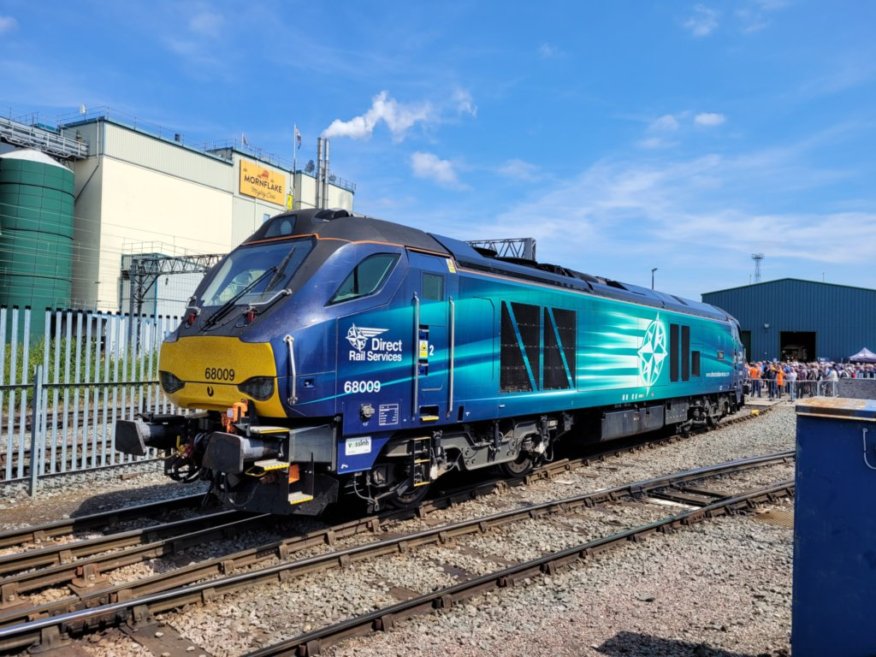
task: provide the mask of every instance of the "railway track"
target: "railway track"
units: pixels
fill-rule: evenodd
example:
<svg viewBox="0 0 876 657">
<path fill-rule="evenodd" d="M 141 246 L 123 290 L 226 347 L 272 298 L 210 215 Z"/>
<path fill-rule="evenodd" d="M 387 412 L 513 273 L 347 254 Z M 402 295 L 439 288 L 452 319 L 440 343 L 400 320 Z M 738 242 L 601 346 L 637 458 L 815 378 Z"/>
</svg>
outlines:
<svg viewBox="0 0 876 657">
<path fill-rule="evenodd" d="M 414 616 L 448 609 L 473 597 L 497 589 L 507 588 L 535 577 L 555 574 L 559 569 L 592 559 L 602 552 L 632 542 L 639 542 L 654 534 L 665 534 L 708 519 L 749 510 L 760 503 L 771 502 L 794 495 L 794 479 L 787 479 L 770 485 L 732 495 L 713 495 L 715 501 L 662 519 L 634 526 L 612 534 L 542 555 L 536 558 L 478 576 L 333 624 L 317 629 L 248 653 L 246 657 L 275 657 L 284 656 L 307 657 L 320 654 L 323 648 L 354 637 L 391 630 L 397 623 Z M 568 512 L 571 502 L 559 502 L 556 508 L 531 510 L 540 513 Z M 642 489 L 630 495 L 649 496 L 659 492 L 651 489 L 649 483 L 643 481 Z"/>
<path fill-rule="evenodd" d="M 166 557 L 203 542 L 268 523 L 268 516 L 220 511 L 204 519 L 198 517 L 109 534 L 106 530 L 128 520 L 164 514 L 171 511 L 199 506 L 204 500 L 204 495 L 192 495 L 165 502 L 137 506 L 0 533 L 0 550 L 19 549 L 19 554 L 0 554 L 0 576 L 4 576 L 0 593 L 0 605 L 11 606 L 23 596 L 47 587 L 69 586 L 80 596 L 84 590 L 106 582 L 105 573 L 151 559 Z M 560 460 L 540 466 L 522 480 L 494 479 L 448 491 L 417 509 L 418 514 L 516 483 L 529 483 L 558 475 L 598 460 L 679 440 L 675 435 L 648 441 L 636 438 L 607 450 L 600 446 L 577 458 Z M 278 546 L 261 549 L 262 554 L 288 554 L 293 545 L 299 550 L 321 542 L 335 530 L 327 530 L 305 540 L 295 537 Z M 40 547 L 50 539 L 66 538 L 75 533 L 93 532 L 98 529 L 103 535 L 84 540 Z M 187 576 L 182 573 L 176 581 L 187 583 L 222 569 L 215 564 L 205 564 Z M 370 519 L 340 525 L 343 534 L 371 528 Z M 398 511 L 381 516 L 385 518 L 400 518 L 412 512 Z"/>
<path fill-rule="evenodd" d="M 39 642 L 50 645 L 64 636 L 106 626 L 141 621 L 154 614 L 211 599 L 234 590 L 303 576 L 308 573 L 336 569 L 354 563 L 429 546 L 451 544 L 463 536 L 486 533 L 524 521 L 585 510 L 597 505 L 684 489 L 687 483 L 712 476 L 789 461 L 794 453 L 785 453 L 726 464 L 718 468 L 704 468 L 491 515 L 467 521 L 342 548 L 336 546 L 346 538 L 365 532 L 374 534 L 391 516 L 362 518 L 261 547 L 223 556 L 139 581 L 115 586 L 78 586 L 76 597 L 39 605 L 13 604 L 0 611 L 0 650 L 9 650 Z M 328 642 L 350 630 L 346 626 L 335 633 L 311 634 L 291 648 L 282 645 L 275 654 L 312 654 L 313 641 Z M 428 502 L 417 513 L 422 516 L 462 498 L 477 495 L 475 490 L 455 492 Z M 732 502 L 723 507 L 714 502 L 706 506 L 700 515 L 692 511 L 669 520 L 669 527 L 713 514 L 720 508 L 736 508 Z M 389 614 L 403 613 L 401 609 L 386 612 L 369 621 L 361 620 L 355 624 L 358 632 L 372 621 L 382 626 L 388 622 Z M 464 591 L 449 586 L 445 597 L 431 598 L 429 604 L 446 604 Z M 292 561 L 288 560 L 303 549 L 325 547 L 324 553 Z M 566 471 L 569 463 L 554 465 L 558 472 Z M 423 600 L 411 609 L 423 610 L 428 601 Z M 528 572 L 541 566 L 531 564 L 518 572 Z M 516 576 L 517 570 L 500 576 L 506 578 Z M 480 489 L 501 484 L 480 484 Z M 592 551 L 599 546 L 592 546 L 578 550 Z M 786 481 L 782 490 L 791 490 Z M 536 477 L 548 476 L 541 471 Z"/>
<path fill-rule="evenodd" d="M 152 517 L 183 509 L 192 509 L 200 507 L 204 500 L 204 495 L 200 493 L 195 495 L 181 496 L 152 503 L 134 505 L 92 514 L 53 521 L 34 526 L 30 526 L 0 532 L 0 548 L 22 548 L 29 544 L 42 543 L 48 540 L 66 537 L 77 533 L 99 531 L 103 533 L 120 523 L 132 520 Z"/>
</svg>

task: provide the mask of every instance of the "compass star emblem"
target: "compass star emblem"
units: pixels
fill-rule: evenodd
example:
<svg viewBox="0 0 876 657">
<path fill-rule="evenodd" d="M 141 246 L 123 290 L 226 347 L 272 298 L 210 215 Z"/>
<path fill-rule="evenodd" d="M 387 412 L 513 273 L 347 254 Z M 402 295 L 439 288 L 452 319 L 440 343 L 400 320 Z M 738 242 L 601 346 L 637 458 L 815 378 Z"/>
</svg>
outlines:
<svg viewBox="0 0 876 657">
<path fill-rule="evenodd" d="M 358 327 L 353 323 L 347 333 L 346 338 L 350 345 L 360 352 L 364 350 L 367 344 L 367 340 L 371 338 L 385 333 L 389 329 Z"/>
<path fill-rule="evenodd" d="M 658 315 L 648 326 L 645 332 L 642 345 L 638 350 L 640 375 L 646 386 L 650 387 L 656 383 L 662 370 L 663 363 L 668 354 L 666 344 L 666 331 Z"/>
</svg>

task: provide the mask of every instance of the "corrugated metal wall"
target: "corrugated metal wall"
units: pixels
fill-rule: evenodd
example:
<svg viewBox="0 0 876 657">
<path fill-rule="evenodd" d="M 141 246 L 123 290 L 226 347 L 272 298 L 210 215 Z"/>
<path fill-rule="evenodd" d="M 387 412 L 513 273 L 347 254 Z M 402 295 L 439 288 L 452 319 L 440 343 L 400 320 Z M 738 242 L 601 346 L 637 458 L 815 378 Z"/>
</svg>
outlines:
<svg viewBox="0 0 876 657">
<path fill-rule="evenodd" d="M 207 186 L 223 192 L 229 192 L 229 183 L 233 174 L 232 163 L 208 155 L 202 152 L 183 148 L 181 143 L 171 142 L 148 136 L 126 127 L 105 122 L 103 153 L 110 157 L 134 164 L 139 167 L 163 174 L 177 177 L 188 182 Z"/>
<path fill-rule="evenodd" d="M 815 357 L 838 361 L 846 359 L 864 346 L 876 351 L 876 290 L 793 279 L 782 279 L 747 286 L 702 294 L 703 301 L 718 306 L 737 318 L 743 331 L 751 331 L 751 352 L 748 358 L 758 360 L 779 358 L 781 332 L 815 332 Z"/>
</svg>

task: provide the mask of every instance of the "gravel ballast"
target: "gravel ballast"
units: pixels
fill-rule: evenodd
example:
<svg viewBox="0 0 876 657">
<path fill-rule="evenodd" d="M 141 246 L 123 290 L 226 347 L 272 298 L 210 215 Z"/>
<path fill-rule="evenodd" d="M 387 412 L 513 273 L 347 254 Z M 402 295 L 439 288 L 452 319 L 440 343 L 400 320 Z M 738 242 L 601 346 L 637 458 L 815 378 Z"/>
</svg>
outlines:
<svg viewBox="0 0 876 657">
<path fill-rule="evenodd" d="M 790 511 L 792 504 L 784 501 L 759 514 L 722 518 L 610 552 L 549 577 L 535 577 L 525 584 L 480 596 L 442 612 L 399 623 L 394 630 L 324 648 L 322 654 L 351 656 L 427 654 L 468 655 L 524 654 L 539 655 L 683 655 L 733 657 L 785 654 L 789 649 L 792 534 L 790 524 L 774 522 Z M 383 560 L 372 566 L 295 578 L 273 585 L 241 592 L 161 617 L 215 656 L 233 655 L 395 602 L 407 591 L 424 593 L 440 585 L 441 552 L 415 553 L 405 559 L 421 559 L 421 572 Z M 389 531 L 408 531 L 634 481 L 747 456 L 755 456 L 794 448 L 795 417 L 792 407 L 782 403 L 761 417 L 669 445 L 624 455 L 544 481 L 498 493 L 397 525 Z M 153 472 L 122 480 L 108 476 L 105 484 L 93 477 L 80 488 L 71 485 L 59 494 L 49 491 L 30 506 L 34 518 L 89 504 L 88 499 L 98 497 L 103 505 L 193 492 L 192 486 L 160 485 Z M 484 558 L 518 560 L 590 537 L 593 523 L 566 519 L 552 536 L 527 535 L 526 523 L 491 546 L 492 533 L 477 537 L 463 567 L 467 573 L 484 572 Z M 142 655 L 144 650 L 119 634 L 112 634 L 111 640 L 82 642 L 83 649 L 97 657 Z M 608 509 L 594 515 L 606 528 L 604 535 L 616 531 L 633 511 Z M 678 509 L 649 507 L 644 516 L 669 515 Z M 0 524 L 17 522 L 0 509 Z M 752 474 L 752 488 L 760 480 Z"/>
</svg>

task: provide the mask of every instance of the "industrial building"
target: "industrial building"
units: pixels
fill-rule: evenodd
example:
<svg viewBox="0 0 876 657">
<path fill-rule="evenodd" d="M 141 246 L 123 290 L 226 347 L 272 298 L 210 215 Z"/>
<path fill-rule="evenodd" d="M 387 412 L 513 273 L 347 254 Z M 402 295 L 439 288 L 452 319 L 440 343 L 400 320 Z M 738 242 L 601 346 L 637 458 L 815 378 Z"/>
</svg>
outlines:
<svg viewBox="0 0 876 657">
<path fill-rule="evenodd" d="M 327 140 L 319 140 L 317 158 L 301 170 L 240 142 L 216 147 L 188 146 L 180 134 L 145 129 L 135 123 L 102 114 L 52 126 L 0 118 L 0 175 L 0 306 L 31 306 L 35 311 L 49 307 L 163 314 L 179 314 L 205 268 L 252 233 L 266 219 L 288 209 L 328 206 L 353 210 L 354 185 L 330 173 Z M 131 280 L 136 303 L 131 303 Z"/>
<path fill-rule="evenodd" d="M 741 325 L 743 342 L 750 360 L 790 359 L 813 361 L 819 358 L 835 361 L 843 361 L 864 347 L 876 350 L 876 290 L 818 282 L 787 278 L 702 294 L 702 301 L 718 306 L 737 318 Z"/>
</svg>

